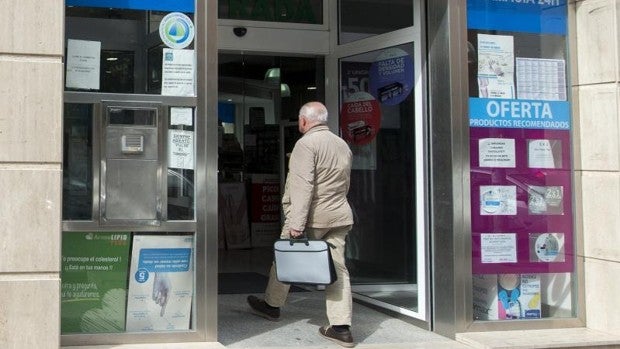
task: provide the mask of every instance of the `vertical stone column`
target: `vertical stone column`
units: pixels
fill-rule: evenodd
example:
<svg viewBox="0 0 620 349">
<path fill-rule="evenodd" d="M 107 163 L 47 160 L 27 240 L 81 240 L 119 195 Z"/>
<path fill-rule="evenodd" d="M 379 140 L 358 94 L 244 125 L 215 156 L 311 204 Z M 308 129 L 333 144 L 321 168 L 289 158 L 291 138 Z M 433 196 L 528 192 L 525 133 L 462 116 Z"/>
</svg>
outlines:
<svg viewBox="0 0 620 349">
<path fill-rule="evenodd" d="M 583 239 L 583 259 L 585 271 L 585 302 L 587 327 L 612 333 L 620 333 L 620 313 L 614 310 L 620 307 L 620 256 L 620 136 L 619 59 L 618 54 L 620 39 L 619 34 L 620 4 L 615 0 L 584 0 L 574 1 L 575 11 L 574 53 L 573 72 L 573 94 L 575 98 L 574 109 L 576 125 L 575 130 L 575 164 L 577 181 L 582 187 L 577 193 L 576 214 L 582 218 L 581 226 Z"/>
<path fill-rule="evenodd" d="M 0 0 L 0 31 L 2 35 L 0 42 L 0 348 L 59 348 L 60 288 L 60 241 L 61 227 L 62 147 L 63 45 L 64 0 Z"/>
</svg>

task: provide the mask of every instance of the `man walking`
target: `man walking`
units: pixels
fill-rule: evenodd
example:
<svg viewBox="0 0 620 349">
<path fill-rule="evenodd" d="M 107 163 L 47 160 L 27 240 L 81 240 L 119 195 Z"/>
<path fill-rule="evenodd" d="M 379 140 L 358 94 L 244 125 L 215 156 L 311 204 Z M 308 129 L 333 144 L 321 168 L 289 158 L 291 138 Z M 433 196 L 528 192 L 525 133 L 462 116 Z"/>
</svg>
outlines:
<svg viewBox="0 0 620 349">
<path fill-rule="evenodd" d="M 326 107 L 321 102 L 309 102 L 300 108 L 298 124 L 302 136 L 295 145 L 289 161 L 289 171 L 282 200 L 282 206 L 285 217 L 281 238 L 298 238 L 304 235 L 312 239 L 322 239 L 331 244 L 331 252 L 338 280 L 325 288 L 326 308 L 329 325 L 320 328 L 319 333 L 324 337 L 346 347 L 353 347 L 354 343 L 350 330 L 352 314 L 352 299 L 349 275 L 345 263 L 345 239 L 353 224 L 352 212 L 346 197 L 349 189 L 352 157 L 351 151 L 345 141 L 330 131 L 327 126 L 328 114 Z M 253 311 L 258 315 L 274 321 L 280 318 L 280 309 L 285 303 L 290 286 L 279 282 L 276 277 L 274 265 L 272 265 L 264 300 L 251 295 L 247 300 Z"/>
</svg>

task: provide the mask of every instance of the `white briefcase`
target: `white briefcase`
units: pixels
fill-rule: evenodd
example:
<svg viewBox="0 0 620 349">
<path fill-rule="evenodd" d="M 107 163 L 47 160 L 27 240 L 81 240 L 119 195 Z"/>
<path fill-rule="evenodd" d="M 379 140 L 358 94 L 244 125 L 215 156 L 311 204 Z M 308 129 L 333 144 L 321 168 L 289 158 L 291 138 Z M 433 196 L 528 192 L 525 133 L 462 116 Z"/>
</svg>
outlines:
<svg viewBox="0 0 620 349">
<path fill-rule="evenodd" d="M 313 240 L 304 238 L 302 239 L 283 239 L 277 240 L 274 244 L 274 254 L 277 278 L 281 283 L 292 284 L 329 285 L 336 281 L 337 277 L 331 256 L 330 247 L 326 241 L 322 240 Z"/>
</svg>

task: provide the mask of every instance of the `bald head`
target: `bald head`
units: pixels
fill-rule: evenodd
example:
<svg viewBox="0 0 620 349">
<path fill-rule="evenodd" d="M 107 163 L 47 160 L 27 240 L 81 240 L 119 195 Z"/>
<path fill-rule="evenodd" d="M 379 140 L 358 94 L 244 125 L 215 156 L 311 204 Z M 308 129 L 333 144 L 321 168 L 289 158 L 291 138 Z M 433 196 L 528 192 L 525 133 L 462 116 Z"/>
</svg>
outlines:
<svg viewBox="0 0 620 349">
<path fill-rule="evenodd" d="M 303 105 L 300 110 L 299 114 L 305 116 L 308 121 L 312 122 L 316 122 L 326 124 L 328 116 L 328 112 L 326 108 L 322 103 L 314 101 L 315 102 L 309 102 Z"/>
<path fill-rule="evenodd" d="M 299 115 L 299 131 L 303 133 L 307 132 L 311 128 L 317 125 L 327 124 L 328 116 L 328 112 L 326 108 L 323 104 L 319 102 L 313 101 L 305 104 L 300 108 Z"/>
</svg>

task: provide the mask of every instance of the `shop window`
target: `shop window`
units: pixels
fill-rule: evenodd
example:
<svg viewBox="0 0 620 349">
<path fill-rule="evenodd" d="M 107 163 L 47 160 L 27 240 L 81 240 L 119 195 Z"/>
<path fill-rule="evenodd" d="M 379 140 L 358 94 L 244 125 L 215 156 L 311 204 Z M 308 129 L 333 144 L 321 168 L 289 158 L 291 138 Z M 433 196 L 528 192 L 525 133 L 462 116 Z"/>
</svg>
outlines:
<svg viewBox="0 0 620 349">
<path fill-rule="evenodd" d="M 194 235 L 190 233 L 143 233 L 118 231 L 120 232 L 64 232 L 62 237 L 61 288 L 61 333 L 66 334 L 119 334 L 123 333 L 187 331 L 192 330 L 191 311 L 194 294 Z"/>
<path fill-rule="evenodd" d="M 339 44 L 344 44 L 376 35 L 387 33 L 396 30 L 413 26 L 414 10 L 414 0 L 406 0 L 390 1 L 378 0 L 370 1 L 340 0 L 338 12 L 339 18 L 338 38 Z"/>
<path fill-rule="evenodd" d="M 149 94 L 189 97 L 195 96 L 195 59 L 193 39 L 194 35 L 193 12 L 168 12 L 135 8 L 115 8 L 66 6 L 66 70 L 65 91 Z M 159 29 L 164 20 L 163 30 Z M 92 2 L 91 6 L 96 6 L 97 2 Z"/>
<path fill-rule="evenodd" d="M 494 320 L 563 318 L 575 316 L 575 235 L 573 209 L 571 148 L 570 91 L 567 46 L 567 1 L 549 1 L 526 4 L 473 0 L 468 0 L 469 94 L 470 152 L 473 295 L 473 320 Z"/>
<path fill-rule="evenodd" d="M 65 84 L 63 126 L 63 220 L 61 278 L 61 334 L 69 335 L 115 334 L 101 339 L 114 342 L 119 334 L 164 332 L 173 337 L 181 338 L 196 329 L 196 322 L 203 314 L 195 309 L 197 275 L 194 271 L 196 252 L 195 177 L 197 121 L 196 108 L 196 61 L 194 49 L 194 0 L 146 1 L 100 0 L 66 0 L 65 17 Z M 65 336 L 63 340 L 73 341 L 74 336 Z M 154 340 L 145 335 L 139 341 Z"/>
<path fill-rule="evenodd" d="M 134 93 L 134 68 L 135 54 L 132 52 L 105 50 L 101 50 L 101 69 L 100 82 L 101 90 L 104 91 L 114 93 Z"/>
</svg>

